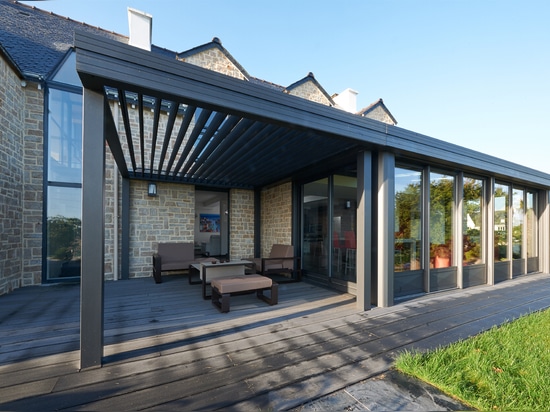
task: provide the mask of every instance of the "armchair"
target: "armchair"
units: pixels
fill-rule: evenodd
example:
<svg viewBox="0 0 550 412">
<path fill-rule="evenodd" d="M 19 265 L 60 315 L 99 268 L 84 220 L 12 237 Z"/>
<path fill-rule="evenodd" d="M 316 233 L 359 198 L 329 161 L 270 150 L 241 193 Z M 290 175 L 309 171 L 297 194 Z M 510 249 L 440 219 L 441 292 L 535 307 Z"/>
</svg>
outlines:
<svg viewBox="0 0 550 412">
<path fill-rule="evenodd" d="M 221 236 L 219 235 L 211 235 L 208 242 L 204 242 L 203 245 L 204 246 L 202 252 L 207 256 L 217 256 L 221 255 Z"/>
<path fill-rule="evenodd" d="M 273 244 L 269 257 L 265 258 L 257 258 L 249 259 L 254 263 L 255 271 L 260 274 L 265 276 L 281 275 L 277 280 L 280 284 L 281 281 L 301 281 L 301 260 L 299 256 L 294 256 L 294 249 L 292 245 Z"/>
</svg>

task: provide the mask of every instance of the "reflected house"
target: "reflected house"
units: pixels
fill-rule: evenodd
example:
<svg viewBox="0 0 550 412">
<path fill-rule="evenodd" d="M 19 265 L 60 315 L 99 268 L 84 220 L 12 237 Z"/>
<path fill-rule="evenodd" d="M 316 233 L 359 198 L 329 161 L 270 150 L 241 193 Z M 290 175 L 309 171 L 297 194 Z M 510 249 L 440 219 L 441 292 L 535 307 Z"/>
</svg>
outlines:
<svg viewBox="0 0 550 412">
<path fill-rule="evenodd" d="M 1 237 L 0 295 L 25 286 L 78 279 L 84 272 L 108 280 L 152 276 L 152 256 L 160 242 L 193 242 L 198 250 L 215 233 L 220 235 L 221 254 L 231 259 L 267 256 L 273 244 L 292 244 L 302 263 L 303 280 L 354 294 L 359 310 L 391 305 L 413 295 L 494 283 L 535 272 L 549 272 L 549 174 L 396 127 L 396 120 L 382 99 L 358 111 L 356 107 L 357 92 L 351 89 L 330 95 L 312 73 L 284 87 L 250 75 L 217 38 L 184 52 L 172 51 L 97 28 L 17 3 L 0 1 L 0 84 L 2 137 L 0 171 Z M 130 9 L 131 15 L 143 21 L 151 31 L 150 16 Z M 157 196 L 148 196 L 148 183 L 156 182 Z M 100 270 L 86 266 L 86 260 L 100 263 Z M 101 226 L 101 237 L 88 236 Z M 104 246 L 96 251 L 90 244 Z"/>
</svg>

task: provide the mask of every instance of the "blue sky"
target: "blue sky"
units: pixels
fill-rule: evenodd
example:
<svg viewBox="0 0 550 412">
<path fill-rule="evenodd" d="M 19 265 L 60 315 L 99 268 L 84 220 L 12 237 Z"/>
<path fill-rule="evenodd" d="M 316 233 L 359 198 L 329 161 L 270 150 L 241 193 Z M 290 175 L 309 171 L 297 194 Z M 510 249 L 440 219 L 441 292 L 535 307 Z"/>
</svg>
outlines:
<svg viewBox="0 0 550 412">
<path fill-rule="evenodd" d="M 550 128 L 547 122 L 550 116 L 550 0 L 344 0 L 336 1 L 281 0 L 266 2 L 255 0 L 97 0 L 91 1 L 52 0 L 25 2 L 36 7 L 126 35 L 128 34 L 127 6 L 153 14 L 153 44 L 176 51 L 184 51 L 218 37 L 229 51 L 251 75 L 285 86 L 289 85 L 312 72 L 329 94 L 338 93 L 348 87 L 358 91 L 358 110 L 382 97 L 401 127 L 550 173 Z"/>
</svg>

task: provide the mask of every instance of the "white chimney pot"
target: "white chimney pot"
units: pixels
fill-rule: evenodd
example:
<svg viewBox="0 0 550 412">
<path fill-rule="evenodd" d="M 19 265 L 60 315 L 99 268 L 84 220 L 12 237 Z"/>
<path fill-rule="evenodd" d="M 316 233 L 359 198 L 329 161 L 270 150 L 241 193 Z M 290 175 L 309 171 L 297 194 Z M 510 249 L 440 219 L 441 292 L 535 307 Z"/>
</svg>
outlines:
<svg viewBox="0 0 550 412">
<path fill-rule="evenodd" d="M 357 98 L 358 92 L 349 88 L 348 88 L 343 91 L 333 98 L 334 101 L 337 105 L 341 109 L 351 113 L 357 113 Z"/>
<path fill-rule="evenodd" d="M 152 15 L 146 13 L 132 8 L 128 7 L 129 37 L 129 45 L 134 46 L 151 52 L 152 34 Z"/>
</svg>

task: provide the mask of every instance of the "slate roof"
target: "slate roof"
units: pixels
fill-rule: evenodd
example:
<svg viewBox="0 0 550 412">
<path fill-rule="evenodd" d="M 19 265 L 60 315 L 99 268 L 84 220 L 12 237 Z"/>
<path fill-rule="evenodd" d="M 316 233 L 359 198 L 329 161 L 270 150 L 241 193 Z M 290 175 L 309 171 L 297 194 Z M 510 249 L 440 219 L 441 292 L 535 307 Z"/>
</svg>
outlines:
<svg viewBox="0 0 550 412">
<path fill-rule="evenodd" d="M 12 0 L 0 0 L 0 51 L 23 78 L 42 80 L 51 75 L 74 43 L 74 30 L 80 30 L 107 37 L 128 44 L 128 37 L 80 22 L 49 12 L 41 10 L 33 6 L 28 6 Z M 175 57 L 175 52 L 153 46 L 151 51 Z"/>
<path fill-rule="evenodd" d="M 49 78 L 55 71 L 69 50 L 73 47 L 75 29 L 102 36 L 127 44 L 128 36 L 123 35 L 97 27 L 46 11 L 11 0 L 0 0 L 0 53 L 22 78 L 38 81 L 42 81 Z M 252 76 L 233 57 L 222 45 L 217 37 L 210 42 L 180 53 L 153 45 L 151 50 L 166 57 L 183 58 L 213 47 L 219 48 L 236 66 L 251 83 L 258 84 L 271 89 L 283 92 L 287 92 L 311 80 L 326 97 L 329 102 L 334 105 L 332 98 L 319 83 L 311 73 L 294 83 L 286 87 Z M 365 115 L 381 103 L 391 117 L 394 118 L 380 100 L 357 114 Z"/>
</svg>

